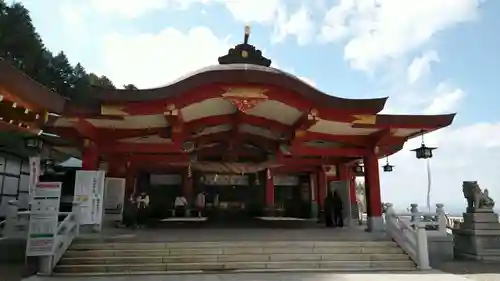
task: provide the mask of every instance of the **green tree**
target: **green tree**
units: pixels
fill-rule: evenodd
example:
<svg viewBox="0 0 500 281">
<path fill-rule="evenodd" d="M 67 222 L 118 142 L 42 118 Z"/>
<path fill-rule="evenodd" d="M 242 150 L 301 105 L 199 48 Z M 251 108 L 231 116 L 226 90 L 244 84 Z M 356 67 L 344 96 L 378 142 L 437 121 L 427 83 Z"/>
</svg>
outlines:
<svg viewBox="0 0 500 281">
<path fill-rule="evenodd" d="M 138 88 L 133 84 L 126 84 L 128 85 L 123 85 L 123 88 L 127 90 L 138 90 Z"/>
<path fill-rule="evenodd" d="M 29 12 L 22 4 L 15 3 L 10 6 L 6 4 L 4 0 L 0 0 L 0 56 L 7 60 L 38 82 L 68 98 L 80 102 L 85 102 L 87 94 L 91 85 L 109 88 L 115 88 L 111 80 L 104 76 L 99 77 L 94 74 L 88 74 L 82 65 L 78 62 L 73 68 L 64 52 L 60 52 L 54 56 L 44 45 L 32 22 Z"/>
</svg>

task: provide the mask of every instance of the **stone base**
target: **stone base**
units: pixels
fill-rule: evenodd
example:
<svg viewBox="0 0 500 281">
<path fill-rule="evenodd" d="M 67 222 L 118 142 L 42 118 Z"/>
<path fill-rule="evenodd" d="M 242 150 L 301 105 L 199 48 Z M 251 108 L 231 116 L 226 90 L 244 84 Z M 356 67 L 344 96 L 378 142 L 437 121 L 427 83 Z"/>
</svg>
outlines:
<svg viewBox="0 0 500 281">
<path fill-rule="evenodd" d="M 477 261 L 496 262 L 500 262 L 500 252 L 495 252 L 497 253 L 492 253 L 480 255 L 476 255 L 466 254 L 461 253 L 455 254 L 455 258 L 461 260 L 473 260 Z"/>
<path fill-rule="evenodd" d="M 446 236 L 428 236 L 428 247 L 430 263 L 432 267 L 438 267 L 442 264 L 448 262 L 453 261 L 454 257 L 453 246 L 453 235 L 448 235 Z"/>
<path fill-rule="evenodd" d="M 379 216 L 381 217 L 368 217 L 367 220 L 368 227 L 367 230 L 369 232 L 381 232 L 385 231 L 384 226 L 384 222 L 383 217 Z"/>
<path fill-rule="evenodd" d="M 498 214 L 488 211 L 483 212 L 463 213 L 464 220 L 459 229 L 453 231 L 454 239 L 454 252 L 456 258 L 480 260 L 500 260 L 500 224 L 498 221 Z"/>
<path fill-rule="evenodd" d="M 464 222 L 462 223 L 466 225 L 468 224 L 481 223 L 494 223 L 499 224 L 499 218 L 498 214 L 495 213 L 490 211 L 486 212 L 487 211 L 483 212 L 465 213 L 463 213 Z"/>
</svg>

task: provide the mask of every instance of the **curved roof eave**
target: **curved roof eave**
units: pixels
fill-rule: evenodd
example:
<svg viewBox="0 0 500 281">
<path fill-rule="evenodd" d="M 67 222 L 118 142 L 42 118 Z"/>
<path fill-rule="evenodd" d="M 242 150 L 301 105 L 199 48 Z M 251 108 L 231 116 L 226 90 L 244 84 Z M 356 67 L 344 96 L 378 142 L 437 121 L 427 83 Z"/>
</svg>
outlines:
<svg viewBox="0 0 500 281">
<path fill-rule="evenodd" d="M 429 115 L 393 115 L 381 114 L 377 115 L 377 124 L 389 126 L 406 125 L 419 126 L 423 128 L 433 128 L 437 129 L 446 127 L 451 125 L 457 113 L 451 113 L 453 114 Z"/>
<path fill-rule="evenodd" d="M 18 96 L 20 99 L 39 107 L 43 108 L 50 112 L 59 113 L 63 112 L 67 100 L 61 95 L 50 90 L 33 79 L 26 74 L 10 64 L 2 58 L 0 58 L 0 85 L 4 86 L 8 91 Z"/>
<path fill-rule="evenodd" d="M 274 68 L 248 64 L 227 64 L 225 65 L 215 65 L 203 68 L 184 76 L 169 84 L 158 88 L 136 90 L 116 89 L 107 89 L 99 87 L 93 87 L 90 94 L 99 101 L 116 103 L 150 101 L 175 97 L 191 90 L 207 84 L 224 83 L 247 83 L 264 84 L 287 88 L 302 95 L 316 104 L 328 107 L 348 109 L 361 109 L 376 113 L 380 112 L 384 107 L 388 97 L 369 99 L 351 99 L 332 96 L 318 90 L 294 75 Z"/>
</svg>

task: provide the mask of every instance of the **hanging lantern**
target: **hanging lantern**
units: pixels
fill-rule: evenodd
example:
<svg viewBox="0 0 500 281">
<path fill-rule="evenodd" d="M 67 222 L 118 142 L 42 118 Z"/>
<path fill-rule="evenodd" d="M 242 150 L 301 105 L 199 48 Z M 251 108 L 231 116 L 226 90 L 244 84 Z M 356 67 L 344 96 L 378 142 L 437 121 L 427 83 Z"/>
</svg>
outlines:
<svg viewBox="0 0 500 281">
<path fill-rule="evenodd" d="M 42 160 L 43 171 L 46 172 L 52 172 L 54 171 L 55 163 L 54 159 L 50 158 L 49 158 Z"/>
<path fill-rule="evenodd" d="M 41 151 L 43 147 L 44 143 L 43 139 L 42 139 L 38 137 L 30 137 L 24 139 L 25 145 L 26 148 L 30 150 L 39 151 Z"/>
<path fill-rule="evenodd" d="M 438 149 L 434 147 L 427 147 L 424 142 L 424 138 L 423 131 L 421 133 L 422 142 L 420 147 L 412 150 L 410 151 L 415 151 L 417 160 L 418 159 L 428 159 L 433 157 L 433 150 Z"/>
<path fill-rule="evenodd" d="M 191 178 L 192 176 L 192 171 L 191 166 L 189 163 L 188 168 L 187 174 L 188 178 Z"/>
<path fill-rule="evenodd" d="M 383 169 L 383 171 L 386 172 L 392 172 L 394 167 L 394 166 L 389 164 L 388 157 L 386 157 L 386 163 L 383 167 L 382 165 Z"/>
<path fill-rule="evenodd" d="M 268 180 L 272 179 L 272 177 L 271 170 L 269 169 L 267 169 L 266 174 Z"/>
<path fill-rule="evenodd" d="M 255 175 L 255 179 L 254 184 L 255 186 L 259 186 L 260 184 L 259 178 L 259 174 L 257 172 Z"/>
<path fill-rule="evenodd" d="M 364 172 L 364 166 L 359 163 L 356 163 L 356 164 L 353 168 L 354 173 L 358 175 L 359 174 L 363 174 Z"/>
</svg>

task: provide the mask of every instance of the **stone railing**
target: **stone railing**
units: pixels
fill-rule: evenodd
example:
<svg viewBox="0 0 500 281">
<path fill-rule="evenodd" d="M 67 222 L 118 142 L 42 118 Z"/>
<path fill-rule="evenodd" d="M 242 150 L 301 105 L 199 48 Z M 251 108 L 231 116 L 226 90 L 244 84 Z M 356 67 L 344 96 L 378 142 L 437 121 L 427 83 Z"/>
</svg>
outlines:
<svg viewBox="0 0 500 281">
<path fill-rule="evenodd" d="M 58 224 L 57 234 L 55 238 L 54 247 L 52 254 L 47 256 L 41 256 L 40 261 L 39 274 L 46 275 L 50 275 L 57 264 L 63 255 L 76 237 L 78 237 L 80 231 L 80 227 L 79 220 L 81 211 L 79 203 L 73 203 L 73 211 L 67 215 L 65 219 Z"/>
<path fill-rule="evenodd" d="M 430 269 L 428 242 L 428 236 L 446 236 L 446 216 L 444 212 L 443 204 L 436 204 L 436 212 L 432 213 L 425 213 L 419 212 L 417 204 L 412 204 L 411 212 L 407 213 L 396 213 L 391 203 L 387 203 L 387 209 L 385 213 L 385 218 L 386 230 L 388 234 L 409 256 L 418 266 L 422 270 L 426 270 Z"/>
<path fill-rule="evenodd" d="M 71 212 L 59 212 L 59 216 L 66 216 L 63 220 L 59 222 L 54 243 L 54 249 L 50 255 L 39 257 L 39 273 L 43 275 L 50 275 L 53 269 L 72 242 L 79 234 L 80 228 L 79 219 L 81 210 L 79 204 L 75 203 L 74 204 Z M 10 238 L 27 239 L 29 228 L 29 219 L 31 212 L 29 211 L 18 211 L 18 207 L 16 199 L 9 201 L 9 205 L 3 233 L 4 238 Z"/>
</svg>

